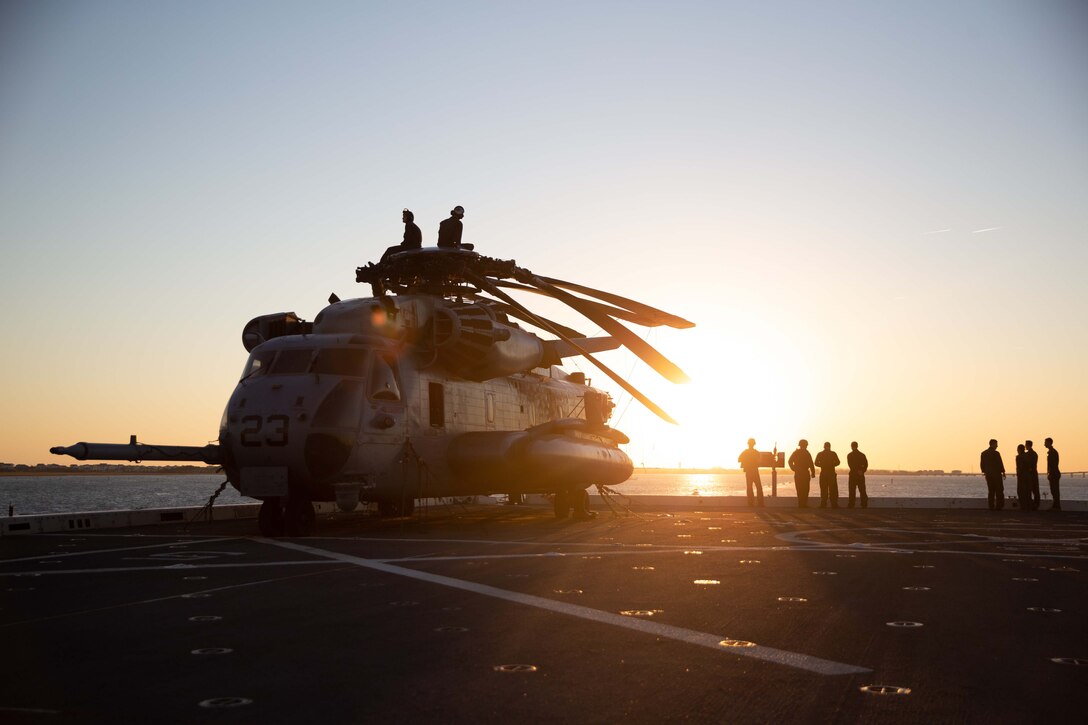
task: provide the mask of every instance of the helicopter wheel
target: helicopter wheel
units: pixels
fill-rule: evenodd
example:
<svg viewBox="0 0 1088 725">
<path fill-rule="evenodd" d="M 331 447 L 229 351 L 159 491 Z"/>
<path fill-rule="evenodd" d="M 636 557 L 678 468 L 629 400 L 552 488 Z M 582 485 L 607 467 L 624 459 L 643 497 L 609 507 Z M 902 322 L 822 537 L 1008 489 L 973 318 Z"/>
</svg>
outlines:
<svg viewBox="0 0 1088 725">
<path fill-rule="evenodd" d="M 258 513 L 258 523 L 259 531 L 263 536 L 273 538 L 283 536 L 285 521 L 282 499 L 278 497 L 274 497 L 263 500 Z"/>
<path fill-rule="evenodd" d="M 564 489 L 560 489 L 555 493 L 553 501 L 554 512 L 555 518 L 561 520 L 567 518 L 570 507 L 568 492 Z"/>
<path fill-rule="evenodd" d="M 572 518 L 576 520 L 587 520 L 596 518 L 596 512 L 590 511 L 588 508 L 589 497 L 588 490 L 584 489 L 579 489 L 571 492 L 570 497 L 573 513 Z"/>
<path fill-rule="evenodd" d="M 308 536 L 312 531 L 316 522 L 316 514 L 312 502 L 305 498 L 299 497 L 288 497 L 284 518 L 284 530 L 288 536 Z"/>
</svg>

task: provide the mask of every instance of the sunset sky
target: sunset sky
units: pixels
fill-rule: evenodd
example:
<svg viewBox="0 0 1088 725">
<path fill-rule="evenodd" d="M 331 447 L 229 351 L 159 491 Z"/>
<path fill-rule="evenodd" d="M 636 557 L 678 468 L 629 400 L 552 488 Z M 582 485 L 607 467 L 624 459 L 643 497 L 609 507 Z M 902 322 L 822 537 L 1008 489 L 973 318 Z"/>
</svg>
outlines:
<svg viewBox="0 0 1088 725">
<path fill-rule="evenodd" d="M 974 469 L 989 437 L 997 437 L 1009 464 L 1018 441 L 1054 437 L 1066 470 L 1088 470 L 1088 6 L 1075 0 L 866 2 L 193 2 L 15 0 L 0 4 L 0 301 L 6 314 L 0 369 L 0 462 L 72 462 L 49 454 L 49 446 L 83 441 L 201 444 L 216 437 L 220 415 L 245 361 L 240 329 L 255 315 L 290 310 L 311 321 L 333 291 L 343 298 L 369 295 L 353 271 L 401 238 L 401 208 L 413 208 L 428 246 L 453 205 L 465 206 L 465 238 L 484 254 L 662 307 L 698 323 L 692 330 L 654 329 L 648 338 L 693 376 L 690 385 L 673 386 L 623 352 L 603 358 L 682 422 L 678 428 L 659 421 L 583 361 L 576 365 L 618 398 L 615 426 L 629 434 L 636 465 L 731 466 L 750 435 L 762 449 L 829 440 L 842 458 L 856 439 L 874 468 Z"/>
</svg>

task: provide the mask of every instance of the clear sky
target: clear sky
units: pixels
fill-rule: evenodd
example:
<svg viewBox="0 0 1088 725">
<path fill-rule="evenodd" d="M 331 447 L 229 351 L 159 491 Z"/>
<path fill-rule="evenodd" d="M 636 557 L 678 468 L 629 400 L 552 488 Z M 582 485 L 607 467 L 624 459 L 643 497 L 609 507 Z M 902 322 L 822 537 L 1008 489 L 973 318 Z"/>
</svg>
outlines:
<svg viewBox="0 0 1088 725">
<path fill-rule="evenodd" d="M 466 206 L 465 235 L 482 253 L 660 306 L 697 322 L 693 331 L 654 330 L 649 338 L 693 375 L 691 385 L 673 386 L 619 352 L 605 358 L 683 423 L 669 427 L 615 391 L 632 458 L 647 465 L 732 466 L 749 435 L 763 448 L 829 440 L 842 456 L 857 439 L 874 468 L 973 468 L 991 436 L 1010 461 L 1017 441 L 1054 436 L 1067 470 L 1088 470 L 1088 5 L 1074 0 L 865 2 L 429 2 L 10 1 L 0 4 L 0 298 L 5 314 L 0 373 L 0 462 L 61 462 L 47 448 L 83 440 L 200 444 L 211 439 L 246 356 L 239 333 L 255 315 L 290 310 L 312 320 L 332 291 L 344 298 L 369 294 L 353 270 L 401 238 L 400 209 L 413 208 L 428 244 L 454 204 Z"/>
</svg>

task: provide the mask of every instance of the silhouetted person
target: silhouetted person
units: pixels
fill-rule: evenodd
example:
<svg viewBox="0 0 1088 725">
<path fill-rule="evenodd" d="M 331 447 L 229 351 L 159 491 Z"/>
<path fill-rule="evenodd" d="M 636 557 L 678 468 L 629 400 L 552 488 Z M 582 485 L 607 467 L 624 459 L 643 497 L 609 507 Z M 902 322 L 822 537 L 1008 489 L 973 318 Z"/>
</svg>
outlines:
<svg viewBox="0 0 1088 725">
<path fill-rule="evenodd" d="M 1059 467 L 1059 453 L 1053 446 L 1053 439 L 1049 437 L 1045 439 L 1044 444 L 1047 450 L 1047 473 L 1048 481 L 1053 502 L 1051 506 L 1051 510 L 1061 510 L 1059 485 L 1061 474 Z"/>
<path fill-rule="evenodd" d="M 422 236 L 421 231 L 418 226 L 414 223 L 414 213 L 405 207 L 402 213 L 402 220 L 405 224 L 405 228 L 402 242 L 398 245 L 388 247 L 383 254 L 380 261 L 385 261 L 389 255 L 409 250 L 417 250 L 422 248 Z"/>
<path fill-rule="evenodd" d="M 838 508 L 838 500 L 837 479 L 835 467 L 840 464 L 840 460 L 836 453 L 832 451 L 830 442 L 825 442 L 823 450 L 816 455 L 815 466 L 821 468 L 819 482 L 821 494 L 820 508 L 825 508 L 830 500 L 831 508 Z"/>
<path fill-rule="evenodd" d="M 738 456 L 738 461 L 745 473 L 748 506 L 753 506 L 755 502 L 753 498 L 753 484 L 758 498 L 758 507 L 764 507 L 763 493 L 759 475 L 760 452 L 755 449 L 755 439 L 749 438 L 748 443 L 748 448 Z"/>
<path fill-rule="evenodd" d="M 451 216 L 440 223 L 437 247 L 447 249 L 462 249 L 472 250 L 474 245 L 462 243 L 463 224 L 461 220 L 464 216 L 464 208 L 458 204 L 451 212 Z"/>
<path fill-rule="evenodd" d="M 1027 464 L 1026 474 L 1032 501 L 1031 510 L 1038 510 L 1040 505 L 1040 484 L 1038 470 L 1038 453 L 1033 450 L 1033 441 L 1027 440 L 1024 444 L 1026 448 Z"/>
<path fill-rule="evenodd" d="M 812 456 L 807 449 L 808 441 L 802 438 L 798 444 L 798 449 L 793 452 L 788 461 L 789 468 L 793 471 L 798 504 L 800 508 L 808 507 L 808 499 L 811 479 L 816 475 Z"/>
<path fill-rule="evenodd" d="M 1029 471 L 1030 463 L 1030 457 L 1027 455 L 1024 443 L 1017 446 L 1017 454 L 1015 458 L 1016 481 L 1017 487 L 1017 495 L 1021 510 L 1026 511 L 1030 511 L 1034 510 L 1031 494 L 1030 477 Z"/>
<path fill-rule="evenodd" d="M 848 508 L 854 508 L 855 502 L 855 492 L 859 492 L 860 508 L 867 508 L 868 497 L 866 490 L 865 475 L 868 465 L 867 456 L 859 451 L 857 442 L 851 442 L 851 452 L 846 456 L 849 468 L 848 489 Z"/>
<path fill-rule="evenodd" d="M 987 494 L 988 506 L 990 510 L 1002 510 L 1004 505 L 1004 491 L 1003 484 L 1006 474 L 1002 459 L 997 449 L 998 443 L 997 439 L 990 439 L 988 448 L 980 454 L 980 469 L 984 475 L 987 486 Z"/>
</svg>

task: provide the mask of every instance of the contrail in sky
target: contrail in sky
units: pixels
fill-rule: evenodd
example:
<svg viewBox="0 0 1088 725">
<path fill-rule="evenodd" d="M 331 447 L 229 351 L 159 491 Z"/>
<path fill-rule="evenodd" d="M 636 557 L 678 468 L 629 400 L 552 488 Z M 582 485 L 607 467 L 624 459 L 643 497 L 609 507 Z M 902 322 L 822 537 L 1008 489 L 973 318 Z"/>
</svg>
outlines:
<svg viewBox="0 0 1088 725">
<path fill-rule="evenodd" d="M 946 229 L 942 229 L 925 232 L 926 235 L 940 234 L 952 231 L 950 227 Z"/>
<path fill-rule="evenodd" d="M 989 228 L 986 228 L 975 230 L 970 233 L 974 234 L 983 233 L 1003 229 L 1000 227 L 993 227 Z"/>
</svg>

